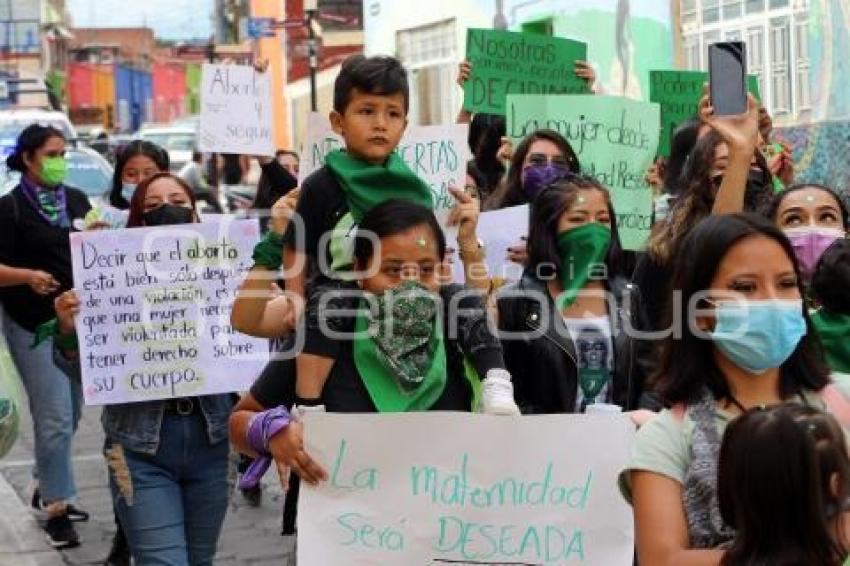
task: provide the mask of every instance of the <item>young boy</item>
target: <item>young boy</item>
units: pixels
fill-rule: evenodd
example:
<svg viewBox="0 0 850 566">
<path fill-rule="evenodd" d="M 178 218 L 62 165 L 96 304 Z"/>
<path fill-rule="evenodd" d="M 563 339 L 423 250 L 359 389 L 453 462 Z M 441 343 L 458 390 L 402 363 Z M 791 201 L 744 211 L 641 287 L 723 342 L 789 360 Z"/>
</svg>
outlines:
<svg viewBox="0 0 850 566">
<path fill-rule="evenodd" d="M 304 181 L 296 211 L 302 222 L 291 222 L 284 237 L 284 264 L 288 290 L 305 299 L 307 285 L 318 283 L 351 266 L 350 249 L 357 224 L 368 210 L 389 199 L 402 198 L 433 208 L 431 188 L 415 175 L 394 152 L 406 128 L 409 96 L 406 72 L 397 59 L 379 56 L 367 58 L 359 55 L 351 57 L 344 62 L 334 87 L 334 109 L 330 115 L 331 126 L 345 141 L 345 150 L 338 150 L 326 156 L 325 165 Z M 310 352 L 307 347 L 297 358 L 296 398 L 299 406 L 319 406 L 323 387 L 335 360 Z M 485 412 L 512 414 L 518 412 L 512 396 L 501 392 L 512 389 L 503 376 L 484 379 L 482 401 Z M 316 328 L 315 321 L 310 321 L 317 309 L 308 307 L 308 327 Z"/>
</svg>

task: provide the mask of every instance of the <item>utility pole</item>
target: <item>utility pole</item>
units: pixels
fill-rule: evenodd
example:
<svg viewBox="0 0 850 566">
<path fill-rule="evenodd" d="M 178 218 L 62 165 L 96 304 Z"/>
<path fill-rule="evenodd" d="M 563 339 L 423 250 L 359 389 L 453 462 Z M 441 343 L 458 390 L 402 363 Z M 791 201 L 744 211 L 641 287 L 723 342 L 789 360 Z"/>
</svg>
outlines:
<svg viewBox="0 0 850 566">
<path fill-rule="evenodd" d="M 318 43 L 316 29 L 318 25 L 317 17 L 318 15 L 318 0 L 305 0 L 304 5 L 308 35 L 308 53 L 310 73 L 310 81 L 311 111 L 315 112 L 318 110 L 317 97 L 317 89 L 318 53 Z"/>
</svg>

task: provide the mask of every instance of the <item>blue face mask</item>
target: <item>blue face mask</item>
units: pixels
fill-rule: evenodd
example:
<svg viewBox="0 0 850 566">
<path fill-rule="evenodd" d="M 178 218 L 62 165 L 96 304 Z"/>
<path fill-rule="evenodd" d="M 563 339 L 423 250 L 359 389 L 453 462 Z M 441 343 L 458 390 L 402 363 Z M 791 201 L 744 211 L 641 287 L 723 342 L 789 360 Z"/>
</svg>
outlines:
<svg viewBox="0 0 850 566">
<path fill-rule="evenodd" d="M 130 201 L 136 189 L 137 185 L 136 183 L 123 182 L 122 184 L 121 195 L 125 200 Z"/>
<path fill-rule="evenodd" d="M 801 300 L 763 300 L 765 301 L 719 302 L 715 311 L 716 325 L 711 337 L 718 348 L 735 365 L 749 373 L 759 375 L 770 369 L 780 367 L 791 355 L 807 331 L 803 311 L 803 304 Z"/>
</svg>

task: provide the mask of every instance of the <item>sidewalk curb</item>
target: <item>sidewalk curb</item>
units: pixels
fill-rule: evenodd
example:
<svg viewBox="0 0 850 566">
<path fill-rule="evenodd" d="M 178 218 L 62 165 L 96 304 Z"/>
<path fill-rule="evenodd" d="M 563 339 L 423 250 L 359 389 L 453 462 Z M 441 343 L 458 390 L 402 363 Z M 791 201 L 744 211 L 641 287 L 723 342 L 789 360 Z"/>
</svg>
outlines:
<svg viewBox="0 0 850 566">
<path fill-rule="evenodd" d="M 44 532 L 30 512 L 28 508 L 8 482 L 2 473 L 0 473 L 0 565 L 31 566 L 62 566 L 66 565 L 60 553 L 48 545 Z"/>
</svg>

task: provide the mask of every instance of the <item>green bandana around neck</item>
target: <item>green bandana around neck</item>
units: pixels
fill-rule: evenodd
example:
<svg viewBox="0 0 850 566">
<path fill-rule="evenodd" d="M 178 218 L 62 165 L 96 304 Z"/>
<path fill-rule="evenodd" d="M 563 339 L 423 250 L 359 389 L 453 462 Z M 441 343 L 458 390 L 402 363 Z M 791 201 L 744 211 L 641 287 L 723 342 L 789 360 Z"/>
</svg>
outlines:
<svg viewBox="0 0 850 566">
<path fill-rule="evenodd" d="M 442 396 L 446 383 L 446 357 L 438 299 L 417 282 L 406 282 L 376 297 L 377 314 L 364 307 L 358 313 L 355 326 L 356 335 L 353 347 L 355 365 L 378 412 L 426 411 Z"/>
<path fill-rule="evenodd" d="M 579 293 L 589 280 L 594 267 L 603 263 L 611 243 L 611 229 L 597 222 L 591 222 L 581 226 L 570 229 L 559 234 L 556 239 L 557 250 L 561 260 L 561 266 L 559 277 L 564 292 L 561 296 L 560 308 L 573 305 L 578 297 Z"/>
<path fill-rule="evenodd" d="M 816 329 L 821 342 L 828 367 L 835 372 L 850 373 L 850 315 L 828 312 L 821 309 L 811 316 L 812 323 Z"/>
<path fill-rule="evenodd" d="M 354 222 L 358 223 L 369 210 L 385 201 L 392 199 L 405 199 L 430 209 L 434 207 L 432 192 L 430 186 L 412 172 L 396 152 L 391 153 L 384 165 L 373 165 L 365 162 L 342 150 L 336 150 L 325 156 L 325 164 L 343 188 Z"/>
</svg>

